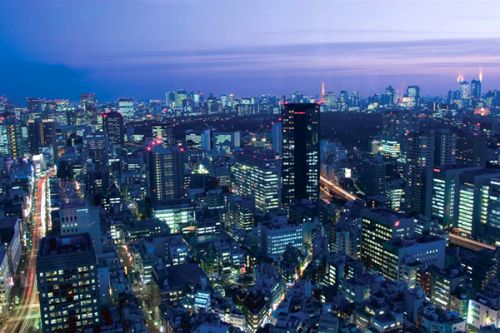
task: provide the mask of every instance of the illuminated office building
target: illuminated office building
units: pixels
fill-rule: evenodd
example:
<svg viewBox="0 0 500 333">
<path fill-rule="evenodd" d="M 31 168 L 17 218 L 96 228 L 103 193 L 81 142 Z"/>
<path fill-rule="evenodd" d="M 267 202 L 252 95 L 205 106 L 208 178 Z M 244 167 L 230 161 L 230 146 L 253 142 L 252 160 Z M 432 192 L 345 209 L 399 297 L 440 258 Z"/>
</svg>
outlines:
<svg viewBox="0 0 500 333">
<path fill-rule="evenodd" d="M 459 178 L 462 173 L 478 169 L 471 167 L 466 168 L 455 165 L 450 166 L 439 167 L 433 168 L 432 187 L 432 197 L 431 201 L 432 207 L 432 218 L 438 220 L 443 226 L 448 227 L 453 226 L 454 220 L 457 214 L 456 194 L 458 193 L 459 185 Z"/>
<path fill-rule="evenodd" d="M 37 261 L 37 279 L 41 316 L 42 332 L 79 332 L 94 328 L 99 325 L 100 316 L 99 311 L 100 302 L 98 282 L 97 260 L 90 237 L 86 234 L 67 236 L 48 236 L 41 240 Z"/>
<path fill-rule="evenodd" d="M 160 204 L 153 206 L 153 217 L 161 221 L 168 226 L 170 233 L 177 233 L 181 232 L 184 228 L 188 227 L 192 227 L 195 223 L 195 212 L 194 207 L 188 199 L 177 199 L 175 200 L 162 201 Z"/>
<path fill-rule="evenodd" d="M 273 216 L 272 220 L 260 224 L 258 230 L 261 250 L 267 257 L 278 260 L 285 251 L 288 246 L 292 246 L 303 252 L 304 248 L 304 232 L 303 225 L 299 224 L 289 224 L 286 216 Z"/>
<path fill-rule="evenodd" d="M 19 121 L 14 114 L 8 113 L 7 112 L 0 115 L 0 154 L 5 155 L 10 155 L 13 159 L 17 159 L 23 156 L 23 150 L 21 132 L 21 127 Z"/>
<path fill-rule="evenodd" d="M 499 187 L 500 171 L 495 169 L 481 169 L 463 173 L 460 177 L 460 181 L 457 204 L 458 206 L 458 213 L 456 217 L 456 226 L 466 235 L 474 238 L 483 235 L 484 237 L 487 229 L 492 228 L 492 231 L 498 232 L 498 212 L 499 202 L 498 197 Z"/>
<path fill-rule="evenodd" d="M 255 206 L 262 211 L 269 211 L 279 208 L 279 165 L 274 154 L 267 154 L 257 151 L 247 151 L 237 155 L 235 164 L 231 167 L 232 179 L 232 188 L 234 193 L 241 196 L 254 196 L 255 200 Z"/>
<path fill-rule="evenodd" d="M 365 210 L 362 214 L 362 234 L 361 257 L 363 262 L 368 268 L 376 270 L 380 272 L 389 270 L 389 262 L 385 260 L 384 255 L 386 251 L 385 243 L 393 239 L 399 239 L 412 236 L 414 230 L 415 220 L 393 212 L 383 209 Z"/>
</svg>

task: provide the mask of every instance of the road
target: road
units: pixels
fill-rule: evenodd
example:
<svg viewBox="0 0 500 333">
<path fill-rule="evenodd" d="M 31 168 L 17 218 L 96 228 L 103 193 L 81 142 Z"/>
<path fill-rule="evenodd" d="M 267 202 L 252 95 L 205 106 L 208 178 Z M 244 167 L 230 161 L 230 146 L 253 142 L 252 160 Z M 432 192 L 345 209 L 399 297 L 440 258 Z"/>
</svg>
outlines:
<svg viewBox="0 0 500 333">
<path fill-rule="evenodd" d="M 34 220 L 34 225 L 32 235 L 32 245 L 27 257 L 28 262 L 23 281 L 23 290 L 20 304 L 14 311 L 7 322 L 2 327 L 0 332 L 4 333 L 17 332 L 23 333 L 28 332 L 34 328 L 37 318 L 39 318 L 39 308 L 36 281 L 36 261 L 40 239 L 45 235 L 45 221 L 46 213 L 45 209 L 46 195 L 45 196 L 47 179 L 53 175 L 55 171 L 51 171 L 37 180 L 36 186 Z"/>
<path fill-rule="evenodd" d="M 356 196 L 350 193 L 341 187 L 335 184 L 323 176 L 320 176 L 320 182 L 321 186 L 327 187 L 331 192 L 332 193 L 341 198 L 348 201 L 353 201 L 359 198 L 356 197 Z"/>
</svg>

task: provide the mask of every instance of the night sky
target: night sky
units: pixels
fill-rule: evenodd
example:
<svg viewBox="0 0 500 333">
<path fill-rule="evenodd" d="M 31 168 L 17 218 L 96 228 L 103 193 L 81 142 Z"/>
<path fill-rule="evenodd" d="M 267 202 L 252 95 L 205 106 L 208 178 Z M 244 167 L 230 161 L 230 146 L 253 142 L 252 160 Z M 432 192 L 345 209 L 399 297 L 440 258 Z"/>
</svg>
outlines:
<svg viewBox="0 0 500 333">
<path fill-rule="evenodd" d="M 268 93 L 281 94 L 297 90 L 309 93 L 319 93 L 322 79 L 328 90 L 358 90 L 364 95 L 380 92 L 389 84 L 400 90 L 411 84 L 421 84 L 423 94 L 444 94 L 456 85 L 456 75 L 464 75 L 467 80 L 477 76 L 480 68 L 484 71 L 484 89 L 500 88 L 500 1 L 492 0 L 252 0 L 0 0 L 0 95 L 4 94 L 21 103 L 26 96 L 76 98 L 84 91 L 96 92 L 100 101 L 127 95 L 138 99 L 163 98 L 165 91 L 175 89 L 200 90 L 217 94 L 233 92 L 240 96 Z"/>
</svg>

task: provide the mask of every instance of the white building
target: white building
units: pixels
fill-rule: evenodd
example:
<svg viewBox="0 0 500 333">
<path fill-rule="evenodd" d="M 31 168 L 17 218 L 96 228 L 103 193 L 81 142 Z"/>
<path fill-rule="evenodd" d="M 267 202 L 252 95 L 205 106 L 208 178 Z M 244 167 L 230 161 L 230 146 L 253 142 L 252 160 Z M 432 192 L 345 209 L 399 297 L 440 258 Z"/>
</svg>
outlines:
<svg viewBox="0 0 500 333">
<path fill-rule="evenodd" d="M 488 285 L 478 296 L 475 300 L 469 300 L 469 305 L 467 323 L 477 329 L 478 329 L 484 326 L 488 326 L 492 325 L 500 329 L 500 283 Z"/>
</svg>

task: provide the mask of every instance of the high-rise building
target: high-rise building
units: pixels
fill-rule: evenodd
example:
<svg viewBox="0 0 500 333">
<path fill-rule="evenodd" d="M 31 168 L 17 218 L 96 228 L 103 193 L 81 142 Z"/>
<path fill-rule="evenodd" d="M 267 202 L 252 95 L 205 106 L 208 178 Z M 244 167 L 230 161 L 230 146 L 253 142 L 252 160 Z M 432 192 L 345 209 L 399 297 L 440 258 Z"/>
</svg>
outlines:
<svg viewBox="0 0 500 333">
<path fill-rule="evenodd" d="M 482 238 L 492 242 L 495 241 L 498 245 L 498 241 L 500 238 L 500 175 L 495 178 L 490 180 L 489 183 L 488 204 L 487 221 L 485 228 L 482 232 Z"/>
<path fill-rule="evenodd" d="M 423 130 L 412 133 L 408 136 L 405 148 L 406 152 L 406 181 L 405 196 L 406 205 L 410 211 L 422 214 L 427 217 L 431 216 L 432 205 L 431 201 L 432 183 L 432 168 L 456 164 L 456 134 L 452 129 L 444 128 Z"/>
<path fill-rule="evenodd" d="M 6 112 L 0 116 L 0 154 L 6 155 L 10 155 L 13 159 L 17 159 L 23 156 L 24 151 L 22 143 L 22 138 L 21 127 L 19 121 L 14 114 Z"/>
<path fill-rule="evenodd" d="M 123 145 L 124 141 L 124 123 L 123 116 L 119 112 L 115 111 L 111 111 L 102 114 L 103 125 L 104 131 L 108 137 L 108 141 L 110 145 Z"/>
<path fill-rule="evenodd" d="M 431 201 L 432 207 L 432 212 L 431 217 L 439 222 L 446 227 L 452 227 L 458 212 L 458 206 L 456 201 L 460 183 L 459 178 L 461 174 L 467 171 L 471 171 L 480 168 L 469 167 L 465 167 L 457 165 L 438 167 L 433 168 L 432 185 L 432 197 Z"/>
<path fill-rule="evenodd" d="M 413 131 L 416 126 L 413 118 L 412 114 L 406 110 L 393 110 L 383 113 L 383 129 L 382 136 L 383 140 L 388 141 L 394 141 L 400 144 L 402 144 L 405 134 L 410 131 Z"/>
<path fill-rule="evenodd" d="M 473 100 L 478 101 L 481 99 L 481 81 L 476 79 L 473 79 L 471 82 L 471 96 Z"/>
<path fill-rule="evenodd" d="M 389 106 L 394 105 L 395 93 L 395 91 L 393 87 L 392 86 L 388 86 L 386 89 L 385 93 L 381 96 L 381 104 L 387 106 Z"/>
<path fill-rule="evenodd" d="M 269 211 L 279 208 L 280 203 L 279 196 L 279 164 L 275 157 L 274 153 L 270 154 L 257 150 L 247 150 L 242 153 L 236 155 L 236 161 L 231 168 L 232 178 L 232 189 L 237 195 L 244 196 L 253 196 L 255 199 L 255 206 L 262 211 Z"/>
<path fill-rule="evenodd" d="M 456 164 L 456 158 L 457 136 L 455 131 L 451 129 L 447 128 L 442 128 L 433 130 L 435 140 L 434 149 L 434 153 L 433 166 L 440 166 L 451 165 Z"/>
<path fill-rule="evenodd" d="M 486 138 L 484 134 L 479 132 L 472 132 L 464 130 L 460 130 L 457 134 L 457 141 L 456 160 L 457 164 L 467 165 L 468 166 L 476 166 L 483 167 L 486 162 L 486 152 L 487 142 Z"/>
<path fill-rule="evenodd" d="M 468 106 L 471 98 L 471 86 L 468 81 L 464 81 L 466 80 L 460 82 L 460 99 L 462 100 L 463 106 Z"/>
<path fill-rule="evenodd" d="M 345 111 L 348 109 L 349 105 L 349 99 L 348 92 L 344 90 L 342 90 L 339 95 L 338 106 L 340 110 Z"/>
<path fill-rule="evenodd" d="M 40 154 L 41 150 L 40 149 L 45 146 L 49 146 L 54 147 L 55 143 L 55 123 L 53 119 L 45 119 L 37 118 L 28 120 L 28 140 L 29 150 L 32 155 Z"/>
<path fill-rule="evenodd" d="M 285 207 L 295 200 L 307 199 L 315 201 L 319 199 L 320 156 L 320 127 L 319 123 L 320 113 L 320 106 L 317 104 L 301 104 L 289 103 L 283 105 L 283 149 L 282 172 L 282 202 Z"/>
<path fill-rule="evenodd" d="M 364 264 L 369 268 L 377 270 L 383 273 L 388 270 L 388 259 L 386 255 L 387 250 L 386 245 L 388 241 L 412 236 L 414 231 L 415 219 L 383 209 L 372 209 L 363 211 L 362 216 L 362 236 L 361 257 Z"/>
<path fill-rule="evenodd" d="M 283 139 L 282 135 L 283 135 L 282 127 L 282 123 L 280 122 L 274 122 L 272 126 L 272 132 L 271 136 L 272 146 L 273 151 L 281 157 L 283 152 Z"/>
<path fill-rule="evenodd" d="M 108 154 L 108 138 L 103 134 L 93 134 L 85 136 L 85 142 L 88 148 L 89 154 L 93 161 L 100 164 L 102 168 L 102 166 L 107 166 Z"/>
<path fill-rule="evenodd" d="M 408 106 L 412 107 L 420 104 L 420 87 L 415 85 L 411 85 L 413 86 L 408 86 L 407 91 L 407 97 L 409 98 L 410 104 Z"/>
<path fill-rule="evenodd" d="M 434 136 L 430 133 L 418 132 L 410 134 L 407 140 L 406 163 L 405 177 L 406 177 L 405 199 L 406 205 L 410 211 L 426 215 L 430 215 L 431 206 L 430 197 L 432 178 L 432 168 L 434 164 Z"/>
<path fill-rule="evenodd" d="M 99 309 L 100 305 L 97 259 L 90 237 L 86 234 L 67 236 L 47 236 L 41 240 L 37 261 L 37 281 L 41 315 L 42 332 L 82 332 L 88 329 L 90 330 L 99 325 L 100 317 Z"/>
<path fill-rule="evenodd" d="M 134 103 L 133 99 L 129 98 L 120 98 L 118 101 L 118 110 L 119 112 L 124 118 L 129 119 L 133 118 L 135 109 L 134 108 Z"/>
<path fill-rule="evenodd" d="M 148 178 L 149 184 L 148 188 L 150 197 L 155 204 L 163 201 L 182 197 L 184 193 L 184 160 L 183 162 L 184 150 L 182 147 L 166 147 L 162 145 L 152 144 L 147 147 Z"/>
<path fill-rule="evenodd" d="M 456 216 L 456 225 L 460 230 L 463 233 L 474 238 L 479 237 L 487 237 L 488 230 L 499 233 L 497 222 L 498 216 L 498 212 L 495 211 L 494 207 L 498 207 L 499 203 L 498 194 L 498 185 L 500 177 L 500 170 L 492 169 L 481 169 L 465 172 L 460 175 L 460 182 L 457 197 L 458 212 Z"/>
</svg>

